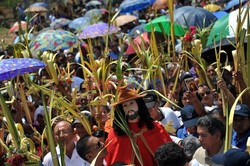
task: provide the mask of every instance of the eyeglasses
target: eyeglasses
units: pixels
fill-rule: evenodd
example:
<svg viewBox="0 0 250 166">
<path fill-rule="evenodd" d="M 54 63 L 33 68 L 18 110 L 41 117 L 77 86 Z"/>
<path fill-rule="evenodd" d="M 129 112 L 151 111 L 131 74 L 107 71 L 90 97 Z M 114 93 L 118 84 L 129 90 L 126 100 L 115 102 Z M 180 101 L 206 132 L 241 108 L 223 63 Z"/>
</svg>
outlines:
<svg viewBox="0 0 250 166">
<path fill-rule="evenodd" d="M 59 131 L 53 134 L 56 136 L 65 135 L 71 134 L 69 133 L 73 132 L 69 130 L 61 130 L 63 131 Z"/>
<path fill-rule="evenodd" d="M 204 92 L 206 93 L 199 93 L 200 96 L 203 97 L 206 95 L 208 95 L 212 92 L 209 91 Z"/>
</svg>

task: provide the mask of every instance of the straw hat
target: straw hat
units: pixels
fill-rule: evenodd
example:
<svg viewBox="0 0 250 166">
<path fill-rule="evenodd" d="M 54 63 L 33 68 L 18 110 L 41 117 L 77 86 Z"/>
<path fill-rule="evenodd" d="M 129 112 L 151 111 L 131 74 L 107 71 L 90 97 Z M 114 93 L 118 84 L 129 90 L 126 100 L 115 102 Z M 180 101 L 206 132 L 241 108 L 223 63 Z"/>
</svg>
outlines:
<svg viewBox="0 0 250 166">
<path fill-rule="evenodd" d="M 125 86 L 126 87 L 122 87 L 117 91 L 119 91 L 118 96 L 118 101 L 114 103 L 111 104 L 111 106 L 115 106 L 130 100 L 132 100 L 136 99 L 141 98 L 147 95 L 147 93 L 142 94 L 138 94 L 136 90 L 134 89 L 129 89 Z"/>
</svg>

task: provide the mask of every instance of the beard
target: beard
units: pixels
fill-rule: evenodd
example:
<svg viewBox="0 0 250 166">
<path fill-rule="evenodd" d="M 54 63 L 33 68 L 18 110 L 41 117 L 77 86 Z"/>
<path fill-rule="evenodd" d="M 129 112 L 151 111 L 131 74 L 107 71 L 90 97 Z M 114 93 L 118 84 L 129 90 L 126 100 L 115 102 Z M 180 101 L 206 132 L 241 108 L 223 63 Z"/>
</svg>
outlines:
<svg viewBox="0 0 250 166">
<path fill-rule="evenodd" d="M 127 113 L 126 117 L 129 119 L 127 120 L 133 120 L 137 118 L 139 114 L 138 111 L 133 111 L 133 114 L 128 115 Z"/>
</svg>

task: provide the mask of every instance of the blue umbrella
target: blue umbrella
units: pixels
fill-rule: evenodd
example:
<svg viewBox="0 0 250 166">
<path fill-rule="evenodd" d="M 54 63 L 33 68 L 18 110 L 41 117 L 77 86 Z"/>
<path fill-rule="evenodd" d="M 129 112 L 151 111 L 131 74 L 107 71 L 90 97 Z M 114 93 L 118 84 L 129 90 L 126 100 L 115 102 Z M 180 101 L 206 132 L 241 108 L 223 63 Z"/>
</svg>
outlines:
<svg viewBox="0 0 250 166">
<path fill-rule="evenodd" d="M 30 73 L 35 71 L 41 68 L 43 68 L 47 65 L 45 63 L 37 59 L 27 58 L 15 58 L 11 59 L 4 59 L 0 61 L 0 81 L 10 79 L 18 75 L 21 75 L 26 73 Z"/>
<path fill-rule="evenodd" d="M 71 20 L 64 18 L 61 18 L 57 19 L 49 25 L 55 29 L 61 28 L 67 25 L 71 22 Z"/>
<path fill-rule="evenodd" d="M 93 1 L 89 1 L 86 5 L 87 8 L 91 7 L 95 7 L 94 8 L 98 6 L 101 6 L 103 4 L 101 2 L 96 0 L 91 0 Z"/>
<path fill-rule="evenodd" d="M 107 23 L 105 23 L 99 22 L 101 23 L 97 23 L 90 26 L 84 29 L 80 35 L 79 36 L 80 39 L 94 38 L 104 36 L 108 34 L 110 34 L 117 33 L 119 30 L 119 28 L 110 25 L 110 28 Z"/>
<path fill-rule="evenodd" d="M 201 28 L 207 27 L 212 23 L 216 21 L 217 19 L 212 13 L 204 9 L 199 7 L 185 6 L 174 10 L 174 20 L 175 22 L 180 24 L 180 25 L 188 27 L 193 26 L 197 26 Z M 169 18 L 169 15 L 166 16 Z"/>
<path fill-rule="evenodd" d="M 16 44 L 20 42 L 24 42 L 24 40 L 23 36 L 19 37 L 21 36 L 17 36 L 14 41 L 13 44 Z M 34 37 L 34 35 L 30 33 L 26 36 L 28 37 L 28 41 L 33 39 Z M 26 34 L 25 33 L 25 35 L 26 35 Z"/>
<path fill-rule="evenodd" d="M 146 32 L 145 27 L 146 24 L 142 24 L 140 25 L 139 25 L 135 27 L 131 30 L 130 29 L 129 35 L 134 38 L 140 34 L 142 34 L 144 32 Z M 137 33 L 138 31 L 139 33 L 139 34 Z"/>
<path fill-rule="evenodd" d="M 49 5 L 47 3 L 43 2 L 35 2 L 37 3 L 32 3 L 34 4 L 30 5 L 30 7 L 34 7 L 37 6 L 35 7 L 41 6 L 48 9 L 49 7 Z"/>
<path fill-rule="evenodd" d="M 74 19 L 68 26 L 69 28 L 81 31 L 85 28 L 90 25 L 90 18 L 88 17 L 81 17 Z"/>
<path fill-rule="evenodd" d="M 222 18 L 224 16 L 228 15 L 228 13 L 224 11 L 218 11 L 213 13 L 217 18 L 218 19 Z"/>
<path fill-rule="evenodd" d="M 89 17 L 91 19 L 95 18 L 95 19 L 102 16 L 102 11 L 99 9 L 92 9 L 88 11 L 87 11 L 84 16 L 87 17 Z"/>
<path fill-rule="evenodd" d="M 150 6 L 151 5 L 156 1 L 154 0 L 124 0 L 120 5 L 119 7 L 120 13 L 130 13 L 136 10 L 140 10 Z"/>
<path fill-rule="evenodd" d="M 234 7 L 239 5 L 240 1 L 240 0 L 232 0 L 230 1 L 229 1 L 224 9 L 225 11 L 229 10 Z M 246 0 L 241 0 L 242 3 L 243 4 L 248 1 Z"/>
</svg>

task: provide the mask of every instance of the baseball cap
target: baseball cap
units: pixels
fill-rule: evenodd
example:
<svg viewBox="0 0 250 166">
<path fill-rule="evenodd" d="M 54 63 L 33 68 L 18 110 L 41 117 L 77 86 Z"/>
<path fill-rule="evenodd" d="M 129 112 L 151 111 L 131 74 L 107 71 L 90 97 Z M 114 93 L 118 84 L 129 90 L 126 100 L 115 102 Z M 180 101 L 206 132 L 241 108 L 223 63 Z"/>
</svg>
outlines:
<svg viewBox="0 0 250 166">
<path fill-rule="evenodd" d="M 193 105 L 186 105 L 186 106 L 182 108 L 181 113 L 182 120 L 184 124 L 184 126 L 188 128 L 197 125 L 198 118 L 198 114 L 196 113 L 194 108 Z"/>
<path fill-rule="evenodd" d="M 151 91 L 147 92 L 147 95 L 144 97 L 143 98 L 144 101 L 146 106 L 148 109 L 153 107 L 158 99 L 159 99 L 157 94 L 155 92 Z"/>
<path fill-rule="evenodd" d="M 215 154 L 212 158 L 213 162 L 217 164 L 222 164 L 226 166 L 250 166 L 250 156 L 244 151 L 240 149 L 234 148 L 230 149 L 224 154 L 216 155 Z"/>
<path fill-rule="evenodd" d="M 234 114 L 236 115 L 249 117 L 250 115 L 250 110 L 248 106 L 244 104 L 237 104 L 235 108 L 235 113 Z"/>
</svg>

